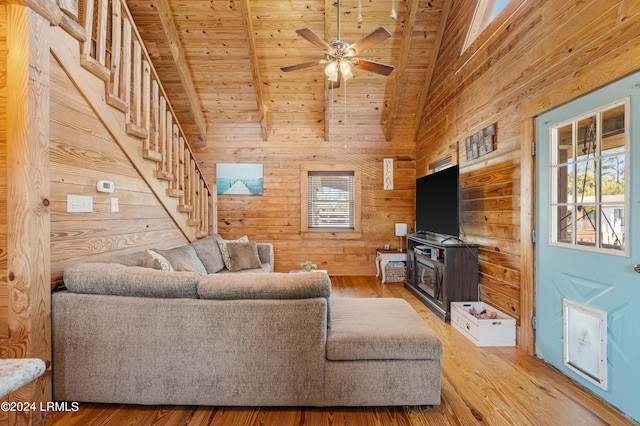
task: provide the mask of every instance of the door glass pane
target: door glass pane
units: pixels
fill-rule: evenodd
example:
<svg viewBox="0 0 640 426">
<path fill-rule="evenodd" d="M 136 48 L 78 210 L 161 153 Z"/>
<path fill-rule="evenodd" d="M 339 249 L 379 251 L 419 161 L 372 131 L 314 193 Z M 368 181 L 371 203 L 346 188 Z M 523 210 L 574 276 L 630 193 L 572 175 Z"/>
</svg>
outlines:
<svg viewBox="0 0 640 426">
<path fill-rule="evenodd" d="M 581 245 L 594 246 L 596 242 L 596 218 L 595 213 L 596 207 L 593 205 L 578 205 L 576 215 L 576 242 Z"/>
<path fill-rule="evenodd" d="M 557 157 L 557 164 L 562 164 L 573 161 L 573 151 L 572 124 L 568 124 L 557 129 L 557 149 L 556 153 Z"/>
<path fill-rule="evenodd" d="M 624 229 L 624 207 L 623 203 L 618 205 L 613 205 L 603 206 L 602 211 L 602 233 L 601 238 L 603 248 L 622 249 L 624 246 L 624 240 L 625 236 Z"/>
<path fill-rule="evenodd" d="M 595 160 L 592 159 L 586 162 L 581 162 L 576 165 L 576 186 L 575 190 L 576 194 L 576 199 L 578 203 L 588 202 L 595 203 L 595 193 L 596 187 L 595 170 L 596 164 Z"/>
<path fill-rule="evenodd" d="M 573 201 L 571 195 L 573 192 L 574 185 L 573 180 L 573 166 L 561 166 L 557 168 L 557 203 L 568 203 Z"/>
<path fill-rule="evenodd" d="M 572 243 L 572 224 L 573 220 L 572 215 L 572 207 L 564 205 L 557 206 L 557 242 Z"/>
<path fill-rule="evenodd" d="M 551 208 L 555 231 L 552 235 L 552 243 L 566 244 L 584 249 L 599 249 L 621 251 L 625 249 L 625 223 L 626 196 L 628 189 L 625 184 L 628 137 L 626 126 L 628 104 L 625 100 L 561 124 L 552 130 L 552 150 L 551 173 L 555 188 L 551 197 Z"/>
<path fill-rule="evenodd" d="M 625 188 L 624 171 L 625 156 L 623 154 L 609 157 L 604 157 L 601 162 L 601 190 L 603 198 L 603 202 L 622 202 L 624 199 Z"/>
<path fill-rule="evenodd" d="M 589 157 L 593 157 L 597 148 L 596 139 L 597 133 L 596 118 L 595 116 L 591 116 L 578 121 L 577 157 L 580 159 L 584 160 Z"/>
</svg>

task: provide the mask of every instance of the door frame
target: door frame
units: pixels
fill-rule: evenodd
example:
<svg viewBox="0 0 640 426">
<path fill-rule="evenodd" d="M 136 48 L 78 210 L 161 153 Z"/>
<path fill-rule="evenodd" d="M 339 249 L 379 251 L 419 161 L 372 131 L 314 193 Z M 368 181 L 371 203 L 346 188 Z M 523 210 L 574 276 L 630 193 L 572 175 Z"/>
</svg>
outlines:
<svg viewBox="0 0 640 426">
<path fill-rule="evenodd" d="M 536 117 L 524 119 L 521 125 L 520 163 L 520 304 L 520 323 L 518 340 L 520 347 L 531 356 L 535 356 L 535 332 L 534 328 L 535 308 L 535 239 L 534 234 L 535 230 L 536 162 L 535 164 Z"/>
</svg>

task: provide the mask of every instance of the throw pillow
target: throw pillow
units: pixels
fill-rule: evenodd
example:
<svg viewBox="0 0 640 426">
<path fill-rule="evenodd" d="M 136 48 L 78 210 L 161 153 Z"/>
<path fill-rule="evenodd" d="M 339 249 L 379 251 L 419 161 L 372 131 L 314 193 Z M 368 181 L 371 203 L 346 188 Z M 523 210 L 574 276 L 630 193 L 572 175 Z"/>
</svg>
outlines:
<svg viewBox="0 0 640 426">
<path fill-rule="evenodd" d="M 225 268 L 225 266 L 221 252 L 217 242 L 221 238 L 218 234 L 214 234 L 192 242 L 191 245 L 195 250 L 197 255 L 209 274 L 218 272 Z"/>
<path fill-rule="evenodd" d="M 171 265 L 168 260 L 161 255 L 151 250 L 146 250 L 144 255 L 143 264 L 144 267 L 156 269 L 166 271 L 175 271 Z"/>
<path fill-rule="evenodd" d="M 199 258 L 194 248 L 189 245 L 182 245 L 174 248 L 161 250 L 162 249 L 155 249 L 153 250 L 164 257 L 171 265 L 174 271 L 178 269 L 178 263 L 182 262 L 193 270 L 203 275 L 207 273 L 206 269 Z"/>
<path fill-rule="evenodd" d="M 250 269 L 259 269 L 262 267 L 257 248 L 257 243 L 253 242 L 228 242 L 226 246 L 229 256 L 229 264 L 228 269 L 233 272 Z"/>
<path fill-rule="evenodd" d="M 199 271 L 195 270 L 187 264 L 186 264 L 182 261 L 178 261 L 177 267 L 177 271 L 180 272 L 193 272 L 203 276 Z"/>
<path fill-rule="evenodd" d="M 248 237 L 245 235 L 235 240 L 227 240 L 221 239 L 216 241 L 220 249 L 221 254 L 225 265 L 228 270 L 230 263 L 229 255 L 227 247 L 227 244 L 231 242 L 249 242 Z"/>
</svg>

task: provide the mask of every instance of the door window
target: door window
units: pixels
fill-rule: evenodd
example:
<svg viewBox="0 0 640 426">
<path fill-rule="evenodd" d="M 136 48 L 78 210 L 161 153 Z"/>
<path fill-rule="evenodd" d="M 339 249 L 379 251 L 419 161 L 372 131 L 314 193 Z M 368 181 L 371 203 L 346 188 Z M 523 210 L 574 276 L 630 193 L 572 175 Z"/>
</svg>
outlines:
<svg viewBox="0 0 640 426">
<path fill-rule="evenodd" d="M 625 238 L 627 233 L 626 215 L 628 202 L 625 168 L 629 141 L 627 126 L 629 105 L 626 99 L 571 119 L 550 128 L 551 150 L 550 175 L 551 179 L 550 198 L 551 227 L 550 244 L 617 254 L 626 254 Z"/>
</svg>

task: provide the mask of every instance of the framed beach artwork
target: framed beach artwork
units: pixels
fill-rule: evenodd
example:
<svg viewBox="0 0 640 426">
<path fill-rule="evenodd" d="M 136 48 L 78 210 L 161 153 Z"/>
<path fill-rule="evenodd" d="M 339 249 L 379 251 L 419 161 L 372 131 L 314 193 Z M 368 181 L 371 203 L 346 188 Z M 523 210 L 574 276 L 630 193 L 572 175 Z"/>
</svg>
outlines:
<svg viewBox="0 0 640 426">
<path fill-rule="evenodd" d="M 221 163 L 220 163 L 216 165 L 216 182 L 218 195 L 262 195 L 263 191 L 263 164 Z"/>
</svg>

